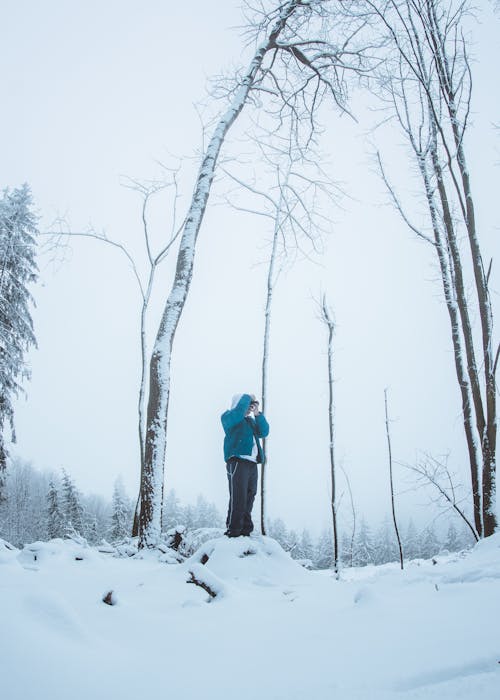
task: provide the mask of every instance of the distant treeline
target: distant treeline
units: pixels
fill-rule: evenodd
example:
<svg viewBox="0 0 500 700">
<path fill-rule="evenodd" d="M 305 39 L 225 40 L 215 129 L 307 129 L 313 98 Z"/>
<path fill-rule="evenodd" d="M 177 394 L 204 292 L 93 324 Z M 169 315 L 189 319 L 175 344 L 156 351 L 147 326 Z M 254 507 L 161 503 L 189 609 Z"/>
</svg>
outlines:
<svg viewBox="0 0 500 700">
<path fill-rule="evenodd" d="M 3 501 L 0 505 L 0 537 L 18 547 L 36 541 L 69 536 L 77 532 L 92 545 L 101 544 L 103 540 L 113 543 L 121 542 L 130 536 L 135 505 L 126 492 L 120 477 L 116 480 L 111 501 L 97 495 L 84 495 L 77 488 L 68 471 L 54 472 L 40 472 L 21 459 L 13 459 L 7 470 Z M 362 517 L 355 531 L 344 532 L 341 538 L 341 562 L 343 566 L 364 566 L 368 564 L 381 564 L 398 560 L 398 550 L 393 531 L 388 517 L 373 531 Z M 326 530 L 314 538 L 308 529 L 299 532 L 287 528 L 283 520 L 279 518 L 269 521 L 268 534 L 279 542 L 295 559 L 302 560 L 312 568 L 327 569 L 332 565 L 333 553 L 332 534 Z M 419 532 L 411 519 L 403 536 L 404 559 L 429 558 L 444 550 L 457 551 L 473 545 L 472 538 L 468 532 L 451 521 L 445 538 L 439 538 L 433 524 Z M 204 528 L 222 528 L 225 520 L 215 505 L 199 495 L 195 504 L 183 505 L 172 488 L 164 500 L 163 525 L 165 532 L 180 525 L 189 531 Z"/>
</svg>

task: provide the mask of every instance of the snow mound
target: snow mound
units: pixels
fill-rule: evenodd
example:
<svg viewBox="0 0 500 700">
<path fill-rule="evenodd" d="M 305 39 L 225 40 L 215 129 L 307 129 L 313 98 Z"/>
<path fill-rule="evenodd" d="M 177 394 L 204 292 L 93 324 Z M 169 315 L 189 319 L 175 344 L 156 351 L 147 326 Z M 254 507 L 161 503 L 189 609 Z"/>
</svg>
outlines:
<svg viewBox="0 0 500 700">
<path fill-rule="evenodd" d="M 72 560 L 78 562 L 86 560 L 92 560 L 99 556 L 95 550 L 88 546 L 86 542 L 77 542 L 71 539 L 64 540 L 57 538 L 46 542 L 40 541 L 25 545 L 17 557 L 20 564 L 25 568 L 33 568 L 37 569 L 39 566 L 55 560 Z"/>
<path fill-rule="evenodd" d="M 223 537 L 207 540 L 183 565 L 190 577 L 188 581 L 204 587 L 212 598 L 226 596 L 230 593 L 250 587 L 287 587 L 307 581 L 310 575 L 304 568 L 290 557 L 274 539 L 263 536 L 231 538 Z"/>
<path fill-rule="evenodd" d="M 8 542 L 0 538 L 0 565 L 5 564 L 11 564 L 15 562 L 17 557 L 18 551 L 15 547 Z"/>
<path fill-rule="evenodd" d="M 500 546 L 500 532 L 497 533 L 488 537 L 477 542 L 473 550 L 476 554 L 479 552 L 484 553 L 488 553 L 492 554 L 497 557 L 498 557 Z"/>
</svg>

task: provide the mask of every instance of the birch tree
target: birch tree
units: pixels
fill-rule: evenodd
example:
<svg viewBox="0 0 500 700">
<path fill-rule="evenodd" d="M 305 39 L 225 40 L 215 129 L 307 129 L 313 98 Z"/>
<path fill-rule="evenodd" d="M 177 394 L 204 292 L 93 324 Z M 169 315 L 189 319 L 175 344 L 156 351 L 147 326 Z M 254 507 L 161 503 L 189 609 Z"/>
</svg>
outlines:
<svg viewBox="0 0 500 700">
<path fill-rule="evenodd" d="M 344 72 L 349 69 L 360 70 L 362 57 L 350 46 L 358 31 L 347 24 L 336 42 L 329 39 L 329 26 L 333 19 L 332 10 L 342 3 L 325 0 L 287 0 L 268 10 L 263 3 L 253 10 L 253 20 L 249 26 L 247 38 L 256 48 L 247 68 L 227 84 L 228 105 L 217 121 L 203 154 L 182 233 L 173 283 L 165 305 L 153 348 L 149 369 L 149 385 L 144 466 L 141 482 L 140 547 L 154 546 L 160 537 L 170 383 L 171 361 L 175 333 L 187 298 L 192 278 L 197 238 L 203 221 L 220 152 L 229 131 L 248 102 L 260 110 L 266 110 L 278 130 L 285 124 L 292 124 L 295 141 L 306 146 L 316 130 L 318 107 L 329 96 L 342 110 L 345 105 Z"/>
<path fill-rule="evenodd" d="M 498 361 L 498 347 L 494 345 L 492 309 L 489 286 L 490 267 L 484 264 L 476 222 L 475 201 L 466 154 L 466 149 L 472 94 L 472 75 L 464 19 L 472 12 L 468 0 L 385 0 L 382 4 L 366 0 L 351 5 L 352 10 L 371 17 L 385 38 L 385 62 L 378 72 L 377 94 L 384 99 L 407 141 L 420 175 L 424 200 L 428 209 L 429 225 L 426 229 L 413 222 L 385 171 L 380 158 L 381 171 L 395 206 L 412 231 L 433 247 L 438 261 L 451 331 L 457 380 L 461 396 L 463 419 L 470 469 L 475 530 L 481 537 L 491 535 L 496 529 L 496 449 L 497 431 L 496 382 L 495 377 Z M 480 326 L 479 339 L 475 338 L 473 320 L 477 315 Z M 467 249 L 459 244 L 463 237 L 467 243 Z"/>
</svg>

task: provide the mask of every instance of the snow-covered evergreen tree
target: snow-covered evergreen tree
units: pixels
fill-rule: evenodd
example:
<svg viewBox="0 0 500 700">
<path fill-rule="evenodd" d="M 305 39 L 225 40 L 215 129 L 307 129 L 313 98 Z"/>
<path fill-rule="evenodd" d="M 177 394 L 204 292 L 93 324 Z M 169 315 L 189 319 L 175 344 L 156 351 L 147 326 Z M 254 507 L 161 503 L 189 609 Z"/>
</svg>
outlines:
<svg viewBox="0 0 500 700">
<path fill-rule="evenodd" d="M 47 518 L 46 527 L 48 540 L 49 539 L 59 538 L 64 536 L 64 520 L 59 501 L 59 494 L 56 485 L 52 479 L 49 484 L 49 488 L 46 499 L 47 501 Z"/>
<path fill-rule="evenodd" d="M 460 543 L 459 539 L 458 532 L 453 521 L 451 521 L 449 526 L 446 538 L 444 544 L 444 548 L 450 552 L 454 552 L 460 550 Z"/>
<path fill-rule="evenodd" d="M 410 518 L 407 530 L 406 535 L 403 540 L 403 548 L 406 558 L 411 560 L 420 557 L 420 545 L 418 533 L 415 525 L 413 519 Z"/>
<path fill-rule="evenodd" d="M 459 550 L 464 549 L 468 549 L 472 547 L 477 543 L 470 529 L 467 525 L 463 524 L 461 528 L 458 533 L 458 539 L 459 543 L 458 548 Z"/>
<path fill-rule="evenodd" d="M 292 529 L 288 533 L 285 542 L 284 549 L 291 554 L 292 557 L 296 558 L 300 558 L 300 537 L 296 531 Z"/>
<path fill-rule="evenodd" d="M 352 535 L 345 532 L 342 533 L 341 540 L 341 557 L 340 555 L 341 562 L 344 567 L 351 567 L 353 564 L 353 554 Z"/>
<path fill-rule="evenodd" d="M 441 547 L 438 539 L 436 534 L 434 526 L 431 524 L 424 530 L 421 536 L 421 558 L 429 559 L 438 553 Z"/>
<path fill-rule="evenodd" d="M 189 530 L 196 528 L 196 520 L 197 520 L 195 508 L 192 504 L 188 504 L 182 508 L 182 512 L 181 521 L 184 526 Z"/>
<path fill-rule="evenodd" d="M 399 551 L 393 524 L 392 524 L 387 516 L 386 516 L 376 533 L 374 539 L 373 548 L 374 546 L 373 560 L 375 564 L 382 564 L 399 560 Z"/>
<path fill-rule="evenodd" d="M 196 504 L 193 510 L 193 519 L 192 526 L 196 528 L 203 528 L 222 527 L 223 524 L 221 515 L 214 504 L 207 501 L 205 497 L 202 494 L 198 495 Z"/>
<path fill-rule="evenodd" d="M 374 555 L 374 551 L 372 538 L 369 526 L 364 518 L 362 518 L 360 526 L 357 532 L 354 544 L 353 563 L 354 566 L 365 566 L 373 561 Z"/>
<path fill-rule="evenodd" d="M 224 523 L 223 518 L 219 511 L 214 503 L 209 502 L 205 511 L 206 523 L 205 527 L 215 527 L 219 528 L 223 527 Z"/>
<path fill-rule="evenodd" d="M 112 511 L 112 505 L 101 496 L 96 494 L 83 496 L 82 501 L 84 516 L 84 535 L 88 542 L 92 544 L 98 544 L 104 539 L 108 539 L 109 535 L 109 527 Z"/>
<path fill-rule="evenodd" d="M 132 523 L 131 518 L 131 505 L 126 495 L 122 479 L 118 477 L 115 482 L 112 499 L 112 508 L 110 534 L 111 541 L 116 541 L 121 540 L 131 534 Z"/>
<path fill-rule="evenodd" d="M 97 519 L 94 514 L 86 514 L 84 526 L 84 534 L 85 538 L 89 544 L 94 545 L 98 544 L 102 538 L 100 532 L 99 524 Z"/>
<path fill-rule="evenodd" d="M 268 535 L 274 539 L 275 539 L 285 550 L 288 542 L 288 532 L 284 522 L 281 518 L 277 518 L 269 521 L 267 531 L 268 529 Z"/>
<path fill-rule="evenodd" d="M 224 520 L 214 503 L 208 501 L 202 494 L 198 495 L 197 500 L 195 505 L 189 504 L 183 506 L 174 489 L 170 489 L 164 500 L 162 519 L 162 523 L 163 531 L 167 531 L 176 526 L 184 526 L 187 530 L 191 530 L 199 528 L 219 528 L 224 526 Z"/>
<path fill-rule="evenodd" d="M 6 424 L 10 424 L 12 440 L 15 441 L 13 400 L 23 390 L 19 381 L 30 376 L 29 368 L 25 360 L 25 355 L 29 348 L 36 345 L 30 309 L 33 299 L 28 286 L 36 281 L 38 268 L 35 260 L 36 248 L 37 220 L 32 210 L 32 200 L 30 190 L 26 184 L 21 187 L 10 191 L 6 189 L 0 199 L 0 500 L 2 496 L 6 464 L 7 452 L 4 442 L 4 432 Z"/>
<path fill-rule="evenodd" d="M 182 523 L 183 516 L 179 498 L 176 493 L 175 489 L 170 489 L 164 499 L 162 518 L 163 526 L 163 530 L 168 530 Z"/>
<path fill-rule="evenodd" d="M 318 540 L 313 561 L 315 568 L 322 569 L 327 569 L 332 567 L 334 554 L 333 545 L 333 536 L 331 532 L 327 530 L 323 530 Z"/>
<path fill-rule="evenodd" d="M 42 539 L 46 536 L 46 497 L 50 476 L 34 469 L 31 464 L 19 458 L 14 458 L 9 461 L 5 477 L 5 497 L 0 506 L 0 536 L 16 546 Z"/>
<path fill-rule="evenodd" d="M 73 482 L 69 474 L 63 469 L 62 484 L 62 499 L 64 519 L 64 525 L 67 532 L 73 530 L 82 535 L 84 532 L 84 513 L 80 495 Z"/>
<path fill-rule="evenodd" d="M 297 558 L 308 560 L 313 560 L 314 554 L 314 549 L 311 536 L 308 530 L 304 529 L 301 535 L 300 541 L 297 548 Z"/>
</svg>

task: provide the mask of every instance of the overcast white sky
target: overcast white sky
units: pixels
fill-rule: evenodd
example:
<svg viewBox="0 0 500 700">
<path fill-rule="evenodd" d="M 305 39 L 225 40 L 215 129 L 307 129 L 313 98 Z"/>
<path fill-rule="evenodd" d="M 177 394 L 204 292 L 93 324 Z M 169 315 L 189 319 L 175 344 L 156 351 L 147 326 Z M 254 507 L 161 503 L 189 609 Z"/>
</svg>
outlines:
<svg viewBox="0 0 500 700">
<path fill-rule="evenodd" d="M 362 104 L 358 124 L 331 111 L 323 144 L 331 159 L 331 171 L 351 196 L 330 213 L 335 224 L 325 256 L 315 265 L 303 260 L 280 279 L 273 314 L 268 418 L 271 425 L 268 495 L 269 516 L 283 516 L 291 526 L 318 529 L 329 522 L 329 479 L 325 332 L 317 319 L 312 297 L 327 291 L 338 325 L 335 343 L 337 456 L 350 476 L 358 509 L 374 520 L 389 512 L 383 390 L 389 386 L 395 460 L 411 463 L 419 449 L 438 455 L 450 452 L 450 464 L 464 475 L 466 457 L 447 318 L 432 252 L 414 238 L 386 203 L 383 186 L 376 176 L 365 132 L 370 128 L 370 104 Z M 140 198 L 120 185 L 123 175 L 148 180 L 159 176 L 158 160 L 172 162 L 170 154 L 191 158 L 200 144 L 200 123 L 193 104 L 205 98 L 207 78 L 241 61 L 243 44 L 235 27 L 241 20 L 238 1 L 176 3 L 111 0 L 76 3 L 60 0 L 1 2 L 0 59 L 2 88 L 0 187 L 30 183 L 45 229 L 57 215 L 65 215 L 75 231 L 92 225 L 141 253 Z M 56 268 L 43 256 L 34 319 L 39 348 L 30 355 L 33 377 L 16 412 L 18 443 L 14 451 L 41 468 L 68 468 L 81 489 L 110 495 L 114 479 L 121 473 L 130 494 L 135 494 L 139 475 L 136 408 L 139 373 L 139 299 L 131 271 L 117 252 L 91 240 L 78 240 L 65 263 Z M 227 490 L 219 416 L 235 392 L 259 392 L 267 230 L 265 221 L 228 210 L 212 199 L 200 234 L 194 280 L 175 343 L 165 486 L 189 501 L 201 492 L 224 510 Z M 498 134 L 492 125 L 499 122 L 499 22 L 484 3 L 483 23 L 476 29 L 473 128 L 467 144 L 485 259 L 498 254 Z M 413 183 L 398 133 L 385 133 L 394 178 L 403 189 Z M 155 240 L 159 246 L 170 227 L 170 200 L 159 198 L 153 218 Z M 171 281 L 173 258 L 165 265 L 157 292 L 151 330 Z M 414 493 L 404 497 L 404 512 L 423 513 L 424 497 Z M 189 165 L 182 185 L 184 198 L 191 196 L 193 164 Z M 237 129 L 225 155 L 238 154 Z M 408 489 L 404 470 L 397 468 L 399 489 Z M 498 273 L 494 270 L 491 284 L 498 307 Z"/>
</svg>

